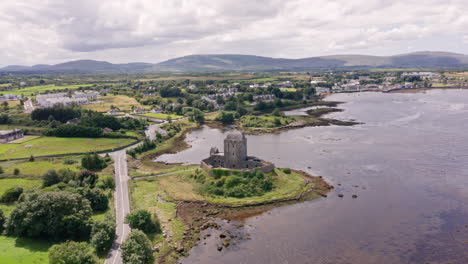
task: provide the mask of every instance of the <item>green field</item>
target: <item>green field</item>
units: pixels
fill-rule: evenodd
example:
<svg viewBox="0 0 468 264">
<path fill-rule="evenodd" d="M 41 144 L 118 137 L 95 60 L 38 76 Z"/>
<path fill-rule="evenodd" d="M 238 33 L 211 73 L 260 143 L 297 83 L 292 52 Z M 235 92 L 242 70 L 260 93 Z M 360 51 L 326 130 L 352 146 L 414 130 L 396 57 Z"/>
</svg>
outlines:
<svg viewBox="0 0 468 264">
<path fill-rule="evenodd" d="M 32 155 L 37 156 L 61 154 L 72 153 L 91 152 L 111 149 L 127 145 L 134 141 L 133 139 L 123 138 L 113 139 L 115 138 L 70 138 L 48 137 L 43 137 L 17 144 L 0 144 L 0 159 L 23 158 L 28 157 Z"/>
<path fill-rule="evenodd" d="M 200 184 L 188 176 L 193 173 L 193 171 L 164 176 L 153 178 L 138 180 L 134 181 L 134 187 L 133 198 L 134 204 L 138 207 L 145 207 L 160 206 L 156 202 L 156 197 L 160 196 L 167 200 L 204 201 L 216 204 L 243 205 L 294 197 L 303 191 L 304 177 L 296 173 L 286 174 L 279 169 L 275 169 L 274 184 L 274 189 L 264 194 L 265 195 L 244 198 L 240 198 L 217 196 L 206 196 L 199 192 Z"/>
<path fill-rule="evenodd" d="M 281 91 L 286 92 L 295 92 L 298 90 L 295 88 L 280 88 Z"/>
<path fill-rule="evenodd" d="M 27 160 L 22 160 L 6 161 L 0 162 L 0 166 L 3 168 L 5 176 L 12 176 L 15 168 L 18 168 L 20 171 L 20 177 L 36 178 L 40 177 L 49 170 L 52 169 L 58 170 L 63 169 L 69 169 L 73 171 L 80 171 L 80 166 L 81 156 L 76 157 L 52 158 L 36 158 L 34 162 L 30 162 Z M 72 164 L 64 164 L 64 160 L 75 160 L 76 163 Z"/>
<path fill-rule="evenodd" d="M 247 116 L 243 116 L 240 120 L 241 127 L 256 128 L 271 128 L 278 127 L 290 124 L 296 120 L 294 117 L 290 116 L 282 116 L 278 117 L 270 115 L 257 116 L 249 115 L 245 115 Z M 281 123 L 281 125 L 277 125 L 274 121 L 278 119 Z"/>
<path fill-rule="evenodd" d="M 182 118 L 183 116 L 173 114 L 157 113 L 144 113 L 146 114 L 142 114 L 142 116 L 150 117 L 153 118 L 166 120 L 169 116 L 172 120 Z"/>
<path fill-rule="evenodd" d="M 98 99 L 102 102 L 93 104 L 83 105 L 82 107 L 86 109 L 92 110 L 100 112 L 106 112 L 110 110 L 111 106 L 118 108 L 122 111 L 130 111 L 132 108 L 132 106 L 139 108 L 143 106 L 134 98 L 123 95 L 107 95 L 109 96 L 104 96 Z"/>
<path fill-rule="evenodd" d="M 30 95 L 44 92 L 54 90 L 76 89 L 77 89 L 81 87 L 89 87 L 94 85 L 92 84 L 81 84 L 79 85 L 66 85 L 62 86 L 48 85 L 35 86 L 27 87 L 19 89 L 6 91 L 1 91 L 0 94 L 6 94 L 25 95 Z"/>
<path fill-rule="evenodd" d="M 10 188 L 17 187 L 21 187 L 25 190 L 28 190 L 36 188 L 41 186 L 41 180 L 32 180 L 17 178 L 8 178 L 6 179 L 0 179 L 0 194 L 1 196 L 4 192 L 4 191 Z M 15 208 L 15 204 L 8 204 L 0 203 L 0 209 L 3 210 L 3 211 L 5 215 L 9 215 L 14 208 Z"/>
<path fill-rule="evenodd" d="M 439 88 L 449 87 L 454 86 L 450 84 L 438 83 L 432 83 L 432 87 Z"/>
<path fill-rule="evenodd" d="M 36 240 L 25 238 L 14 238 L 10 237 L 0 236 L 0 264 L 48 264 L 48 250 L 52 245 L 51 243 L 44 241 Z"/>
</svg>

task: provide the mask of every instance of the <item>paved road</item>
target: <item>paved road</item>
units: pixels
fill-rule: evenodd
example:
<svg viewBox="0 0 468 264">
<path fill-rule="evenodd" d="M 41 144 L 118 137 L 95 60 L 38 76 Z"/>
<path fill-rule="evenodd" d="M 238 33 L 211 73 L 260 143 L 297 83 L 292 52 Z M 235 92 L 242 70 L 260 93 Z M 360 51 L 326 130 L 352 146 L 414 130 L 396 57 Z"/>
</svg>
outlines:
<svg viewBox="0 0 468 264">
<path fill-rule="evenodd" d="M 136 144 L 126 149 L 110 153 L 111 158 L 114 160 L 115 180 L 116 188 L 114 193 L 116 218 L 116 237 L 113 246 L 106 259 L 105 264 L 122 264 L 122 261 L 120 247 L 127 237 L 130 232 L 130 227 L 124 223 L 126 215 L 130 212 L 130 205 L 128 187 L 128 182 L 130 179 L 128 175 L 127 160 L 126 150 L 129 149 L 134 148 L 140 144 Z M 144 131 L 147 137 L 153 141 L 156 137 L 155 132 L 157 131 L 163 135 L 167 132 L 159 127 L 164 123 L 151 125 Z"/>
<path fill-rule="evenodd" d="M 126 155 L 126 150 L 121 150 L 116 152 L 110 153 L 110 155 L 114 161 L 116 190 L 114 194 L 115 200 L 116 224 L 116 236 L 113 247 L 106 259 L 105 264 L 122 264 L 122 261 L 120 247 L 130 232 L 130 227 L 124 223 L 125 216 L 130 212 L 130 206 L 128 188 L 128 179 L 129 181 L 128 173 Z"/>
<path fill-rule="evenodd" d="M 156 132 L 161 133 L 159 134 L 164 135 L 167 133 L 164 129 L 160 128 L 161 125 L 165 123 L 166 123 L 166 121 L 162 123 L 149 125 L 145 131 L 145 133 L 146 137 L 152 140 L 155 140 L 156 138 Z"/>
</svg>

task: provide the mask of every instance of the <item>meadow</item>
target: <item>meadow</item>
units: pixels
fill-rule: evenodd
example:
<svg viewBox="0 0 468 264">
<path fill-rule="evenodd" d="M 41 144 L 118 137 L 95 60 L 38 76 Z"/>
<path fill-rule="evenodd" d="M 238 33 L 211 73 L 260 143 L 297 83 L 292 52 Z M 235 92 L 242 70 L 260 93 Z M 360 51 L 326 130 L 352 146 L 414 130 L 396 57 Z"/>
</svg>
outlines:
<svg viewBox="0 0 468 264">
<path fill-rule="evenodd" d="M 239 205 L 245 205 L 294 197 L 304 191 L 304 177 L 296 173 L 287 174 L 279 169 L 275 169 L 273 182 L 274 186 L 273 190 L 268 192 L 263 195 L 244 198 L 239 198 L 219 196 L 209 196 L 200 192 L 200 184 L 190 177 L 193 171 L 180 173 L 148 179 L 137 180 L 133 181 L 133 186 L 134 190 L 133 195 L 134 203 L 139 206 L 151 207 L 158 206 L 155 200 L 159 196 L 166 200 L 205 201 L 216 204 Z M 150 195 L 155 198 L 149 198 Z"/>
<path fill-rule="evenodd" d="M 144 116 L 152 118 L 161 119 L 166 120 L 169 116 L 172 120 L 182 118 L 183 116 L 173 114 L 157 113 L 146 113 L 141 115 Z"/>
<path fill-rule="evenodd" d="M 22 187 L 25 191 L 28 190 L 36 188 L 41 186 L 42 181 L 40 180 L 33 180 L 18 178 L 7 178 L 5 179 L 0 179 L 0 195 L 2 195 L 7 189 L 15 187 Z M 9 215 L 14 208 L 15 208 L 15 204 L 10 204 L 0 203 L 0 208 L 4 213 L 5 215 Z"/>
<path fill-rule="evenodd" d="M 71 153 L 92 152 L 106 150 L 115 148 L 130 144 L 134 141 L 133 139 L 123 138 L 70 138 L 48 137 L 42 137 L 31 140 L 27 140 L 21 143 L 0 144 L 0 160 L 16 158 L 26 158 L 32 155 L 37 156 L 51 155 Z"/>
<path fill-rule="evenodd" d="M 49 263 L 48 258 L 48 250 L 52 245 L 50 242 L 25 238 L 19 238 L 0 236 L 0 263 L 5 264 L 45 264 Z"/>
<path fill-rule="evenodd" d="M 81 106 L 85 109 L 93 110 L 99 112 L 106 112 L 110 110 L 111 106 L 117 107 L 118 108 L 122 111 L 130 111 L 132 108 L 132 106 L 139 108 L 140 107 L 144 107 L 134 98 L 123 95 L 108 95 L 106 96 L 102 96 L 99 100 L 100 102 L 95 103 Z"/>
<path fill-rule="evenodd" d="M 4 91 L 0 91 L 0 94 L 4 94 L 25 95 L 31 95 L 41 93 L 48 91 L 56 90 L 60 90 L 71 89 L 69 90 L 77 89 L 81 87 L 89 87 L 94 85 L 92 84 L 68 85 L 60 86 L 58 86 L 51 84 L 53 85 L 44 85 L 27 87 L 14 90 Z"/>
<path fill-rule="evenodd" d="M 15 168 L 19 169 L 21 177 L 34 178 L 39 178 L 50 169 L 60 170 L 61 169 L 68 169 L 76 172 L 80 171 L 81 156 L 68 156 L 70 157 L 52 158 L 36 158 L 34 162 L 32 162 L 25 160 L 16 160 L 6 161 L 0 162 L 0 167 L 2 167 L 4 171 L 3 176 L 9 177 L 14 176 L 14 170 Z M 74 164 L 65 164 L 65 161 L 70 161 L 73 160 Z"/>
</svg>

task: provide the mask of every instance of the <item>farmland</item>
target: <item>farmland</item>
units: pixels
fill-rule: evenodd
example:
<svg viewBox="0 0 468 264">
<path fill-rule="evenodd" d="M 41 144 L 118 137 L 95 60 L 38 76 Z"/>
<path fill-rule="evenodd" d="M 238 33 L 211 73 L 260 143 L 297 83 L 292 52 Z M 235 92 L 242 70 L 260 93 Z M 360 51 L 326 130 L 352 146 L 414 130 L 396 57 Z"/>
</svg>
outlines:
<svg viewBox="0 0 468 264">
<path fill-rule="evenodd" d="M 142 107 L 142 105 L 138 102 L 134 98 L 122 95 L 109 95 L 100 98 L 100 102 L 93 104 L 84 105 L 83 108 L 100 112 L 106 112 L 113 106 L 120 109 L 122 111 L 130 111 L 132 108 L 132 106 L 137 107 Z"/>
<path fill-rule="evenodd" d="M 12 143 L 8 144 L 0 144 L 0 159 L 22 158 L 26 158 L 32 155 L 37 156 L 61 154 L 100 151 L 115 148 L 130 144 L 134 140 L 126 138 L 120 138 L 116 139 L 112 138 L 70 138 L 48 137 L 40 137 L 32 140 L 17 144 Z"/>
<path fill-rule="evenodd" d="M 89 87 L 94 85 L 92 84 L 82 84 L 78 85 L 66 85 L 62 86 L 50 85 L 44 85 L 27 87 L 19 89 L 6 91 L 0 91 L 0 94 L 5 94 L 24 95 L 29 95 L 46 92 L 47 91 L 58 90 L 62 90 L 71 89 L 69 90 L 77 89 L 81 87 Z"/>
</svg>

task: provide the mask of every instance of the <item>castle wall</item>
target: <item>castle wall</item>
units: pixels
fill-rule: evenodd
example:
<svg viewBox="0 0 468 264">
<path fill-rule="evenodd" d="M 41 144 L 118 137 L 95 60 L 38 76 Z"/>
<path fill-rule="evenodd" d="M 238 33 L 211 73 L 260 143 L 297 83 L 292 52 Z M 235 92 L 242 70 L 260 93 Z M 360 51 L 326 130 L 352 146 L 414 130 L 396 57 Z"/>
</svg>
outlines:
<svg viewBox="0 0 468 264">
<path fill-rule="evenodd" d="M 246 165 L 247 157 L 247 143 L 245 137 L 243 137 L 242 140 L 237 140 L 225 139 L 224 144 L 224 165 L 226 168 L 237 169 L 241 169 L 246 168 L 247 164 Z"/>
</svg>

